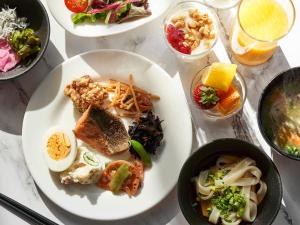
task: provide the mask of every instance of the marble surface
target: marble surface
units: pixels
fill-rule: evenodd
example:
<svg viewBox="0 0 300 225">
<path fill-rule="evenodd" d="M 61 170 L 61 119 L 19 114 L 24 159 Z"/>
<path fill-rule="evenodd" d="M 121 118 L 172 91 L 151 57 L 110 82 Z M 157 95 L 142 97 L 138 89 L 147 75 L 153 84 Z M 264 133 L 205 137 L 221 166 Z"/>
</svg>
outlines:
<svg viewBox="0 0 300 225">
<path fill-rule="evenodd" d="M 0 192 L 16 200 L 60 224 L 88 224 L 161 225 L 188 225 L 179 209 L 175 189 L 159 204 L 141 215 L 121 221 L 105 222 L 87 220 L 70 214 L 52 203 L 39 189 L 34 182 L 26 166 L 22 150 L 22 123 L 27 104 L 32 94 L 39 84 L 55 66 L 69 58 L 85 51 L 97 49 L 109 49 L 113 48 L 126 50 L 138 53 L 157 63 L 169 73 L 171 77 L 177 81 L 178 89 L 184 93 L 191 110 L 191 115 L 194 126 L 194 136 L 193 149 L 209 141 L 222 137 L 237 137 L 248 141 L 260 146 L 271 156 L 270 149 L 260 134 L 256 121 L 256 114 L 258 99 L 263 88 L 276 74 L 291 67 L 300 66 L 300 19 L 296 19 L 296 23 L 290 34 L 280 43 L 280 47 L 274 56 L 269 62 L 257 67 L 248 67 L 239 65 L 239 71 L 246 80 L 249 92 L 243 111 L 231 119 L 216 123 L 204 119 L 191 103 L 189 94 L 190 82 L 197 71 L 214 61 L 234 61 L 228 48 L 228 37 L 229 25 L 235 10 L 228 11 L 217 11 L 221 22 L 221 29 L 223 35 L 211 54 L 201 60 L 191 63 L 180 62 L 165 45 L 162 32 L 162 17 L 145 26 L 127 33 L 105 38 L 89 39 L 74 36 L 61 28 L 49 13 L 51 24 L 51 39 L 47 50 L 43 58 L 36 67 L 24 76 L 17 79 L 0 83 Z M 273 225 L 300 224 L 300 218 L 298 214 L 300 206 L 300 199 L 298 192 L 297 175 L 300 165 L 274 154 L 274 160 L 280 171 L 284 185 L 284 203 Z M 0 206 L 0 225 L 15 225 L 28 224 L 24 220 L 11 213 L 4 208 Z M 300 3 L 295 1 L 296 9 L 300 9 Z"/>
</svg>

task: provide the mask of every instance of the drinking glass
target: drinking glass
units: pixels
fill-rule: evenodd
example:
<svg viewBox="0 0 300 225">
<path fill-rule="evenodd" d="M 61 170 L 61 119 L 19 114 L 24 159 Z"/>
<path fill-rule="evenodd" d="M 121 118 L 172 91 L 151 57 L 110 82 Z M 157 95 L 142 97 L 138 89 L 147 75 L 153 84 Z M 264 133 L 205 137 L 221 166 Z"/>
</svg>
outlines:
<svg viewBox="0 0 300 225">
<path fill-rule="evenodd" d="M 244 104 L 247 96 L 247 89 L 245 81 L 242 76 L 238 73 L 236 73 L 236 74 L 232 82 L 232 83 L 237 89 L 240 95 L 240 102 L 239 106 L 234 108 L 229 112 L 225 115 L 220 113 L 216 108 L 216 107 L 213 108 L 208 110 L 204 110 L 199 107 L 198 103 L 195 102 L 194 97 L 194 91 L 197 86 L 201 83 L 203 82 L 203 77 L 208 73 L 210 66 L 207 66 L 199 71 L 195 76 L 192 81 L 190 88 L 190 98 L 193 103 L 192 107 L 200 110 L 201 114 L 212 120 L 227 119 L 238 113 L 243 107 Z"/>
<path fill-rule="evenodd" d="M 258 65 L 263 63 L 270 59 L 276 50 L 278 41 L 288 34 L 294 24 L 295 18 L 295 8 L 293 2 L 290 0 L 242 0 L 238 8 L 237 17 L 234 22 L 230 36 L 230 45 L 235 59 L 241 63 L 247 65 Z M 257 23 L 252 22 L 257 20 Z"/>
<path fill-rule="evenodd" d="M 240 1 L 241 0 L 201 0 L 199 1 L 211 7 L 218 9 L 230 9 L 237 6 Z"/>
</svg>

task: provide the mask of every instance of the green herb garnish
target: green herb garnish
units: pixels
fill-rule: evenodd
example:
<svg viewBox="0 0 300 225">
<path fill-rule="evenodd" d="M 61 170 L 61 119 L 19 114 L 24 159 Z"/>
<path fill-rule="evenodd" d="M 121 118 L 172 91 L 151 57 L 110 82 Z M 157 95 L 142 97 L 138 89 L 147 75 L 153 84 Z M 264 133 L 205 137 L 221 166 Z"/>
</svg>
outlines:
<svg viewBox="0 0 300 225">
<path fill-rule="evenodd" d="M 238 187 L 224 187 L 223 189 L 219 189 L 215 192 L 213 197 L 212 200 L 212 204 L 217 207 L 216 208 L 220 210 L 225 219 L 230 215 L 230 212 L 235 212 L 237 213 L 237 217 L 242 217 L 244 213 L 246 202 L 244 195 L 241 193 L 241 189 Z"/>
<path fill-rule="evenodd" d="M 300 156 L 298 148 L 294 146 L 289 145 L 288 144 L 285 148 L 289 154 L 293 155 L 297 157 L 299 157 Z"/>
<path fill-rule="evenodd" d="M 212 184 L 214 184 L 215 180 L 219 180 L 223 179 L 225 175 L 226 175 L 231 171 L 229 170 L 220 169 L 215 172 L 213 172 L 209 171 L 209 172 L 206 179 L 208 180 L 206 181 Z"/>
<path fill-rule="evenodd" d="M 12 34 L 9 38 L 9 43 L 10 45 L 21 59 L 24 59 L 40 51 L 41 47 L 41 43 L 40 38 L 36 35 L 32 29 L 28 28 L 21 31 L 17 31 Z"/>
</svg>

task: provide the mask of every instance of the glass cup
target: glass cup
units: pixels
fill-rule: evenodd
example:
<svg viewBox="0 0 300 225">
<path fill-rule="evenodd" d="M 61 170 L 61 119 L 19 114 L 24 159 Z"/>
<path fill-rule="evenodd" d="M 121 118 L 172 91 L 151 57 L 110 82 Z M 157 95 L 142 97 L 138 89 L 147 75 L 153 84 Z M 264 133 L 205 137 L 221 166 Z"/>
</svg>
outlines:
<svg viewBox="0 0 300 225">
<path fill-rule="evenodd" d="M 201 114 L 207 116 L 205 117 L 213 120 L 226 119 L 231 117 L 236 114 L 242 109 L 246 99 L 247 94 L 247 90 L 245 82 L 242 76 L 238 73 L 236 73 L 236 74 L 232 82 L 232 83 L 238 91 L 240 95 L 240 104 L 237 106 L 233 108 L 228 112 L 226 114 L 222 114 L 218 109 L 218 106 L 215 107 L 210 109 L 204 109 L 200 108 L 198 104 L 195 102 L 194 95 L 194 91 L 197 86 L 201 83 L 203 82 L 203 78 L 207 75 L 206 74 L 209 70 L 210 66 L 206 66 L 208 67 L 205 67 L 196 74 L 192 81 L 190 88 L 190 98 L 193 104 L 192 107 L 197 109 L 202 112 L 201 113 Z"/>
<path fill-rule="evenodd" d="M 276 50 L 278 41 L 288 34 L 294 24 L 295 18 L 295 8 L 291 0 L 242 0 L 238 8 L 237 17 L 233 25 L 230 37 L 230 44 L 233 55 L 236 60 L 243 64 L 252 66 L 261 64 L 270 59 Z"/>
<path fill-rule="evenodd" d="M 163 25 L 164 31 L 164 39 L 166 44 L 170 49 L 177 57 L 185 62 L 192 62 L 205 56 L 210 53 L 210 52 L 215 45 L 218 39 L 219 33 L 219 20 L 215 12 L 209 7 L 203 4 L 198 1 L 188 0 L 189 1 L 185 1 L 177 3 L 174 7 L 169 10 L 163 22 L 164 26 Z M 197 49 L 193 50 L 191 54 L 187 54 L 180 52 L 173 47 L 168 40 L 167 35 L 167 26 L 173 23 L 171 23 L 172 18 L 176 17 L 177 16 L 187 15 L 190 9 L 197 9 L 202 13 L 207 13 L 212 21 L 214 23 L 212 23 L 214 28 L 213 30 L 215 34 L 215 38 L 210 42 L 208 46 L 204 45 L 203 41 L 199 42 L 201 43 Z"/>
<path fill-rule="evenodd" d="M 237 6 L 240 1 L 241 0 L 201 0 L 201 2 L 211 7 L 218 9 L 230 9 Z"/>
</svg>

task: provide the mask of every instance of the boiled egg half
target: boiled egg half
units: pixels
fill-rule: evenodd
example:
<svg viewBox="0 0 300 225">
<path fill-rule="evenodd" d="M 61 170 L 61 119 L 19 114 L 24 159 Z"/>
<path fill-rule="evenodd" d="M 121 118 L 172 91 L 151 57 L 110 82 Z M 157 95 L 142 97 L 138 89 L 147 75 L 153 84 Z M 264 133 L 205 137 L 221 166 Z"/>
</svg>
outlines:
<svg viewBox="0 0 300 225">
<path fill-rule="evenodd" d="M 62 126 L 56 126 L 51 128 L 46 132 L 44 144 L 44 157 L 48 166 L 51 171 L 57 172 L 61 172 L 69 168 L 74 161 L 76 157 L 77 153 L 77 144 L 75 136 L 72 130 L 66 128 Z"/>
</svg>

